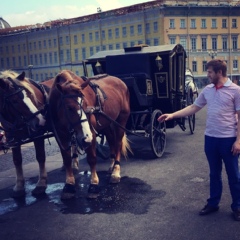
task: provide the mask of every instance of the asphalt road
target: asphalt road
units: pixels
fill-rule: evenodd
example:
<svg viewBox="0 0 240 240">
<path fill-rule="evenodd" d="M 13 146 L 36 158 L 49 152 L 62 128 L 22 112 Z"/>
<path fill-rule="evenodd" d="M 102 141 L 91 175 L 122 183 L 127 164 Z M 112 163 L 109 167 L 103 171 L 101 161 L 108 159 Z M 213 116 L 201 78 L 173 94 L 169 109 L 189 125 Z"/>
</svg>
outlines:
<svg viewBox="0 0 240 240">
<path fill-rule="evenodd" d="M 177 126 L 173 129 L 167 129 L 167 146 L 164 155 L 158 159 L 150 159 L 151 151 L 148 139 L 134 139 L 132 144 L 135 154 L 127 160 L 122 160 L 121 171 L 122 178 L 120 184 L 114 185 L 108 183 L 109 178 L 107 171 L 109 165 L 108 161 L 100 159 L 97 168 L 100 179 L 100 196 L 93 201 L 86 198 L 89 181 L 88 166 L 84 157 L 80 161 L 80 169 L 76 176 L 77 195 L 75 199 L 67 201 L 60 201 L 61 190 L 64 185 L 65 175 L 60 169 L 62 163 L 60 154 L 56 151 L 49 155 L 47 160 L 48 176 L 48 188 L 45 196 L 37 199 L 31 196 L 30 192 L 37 180 L 37 168 L 35 162 L 29 161 L 23 166 L 26 175 L 27 197 L 17 201 L 8 196 L 14 182 L 14 169 L 7 169 L 0 172 L 0 240 L 46 240 L 50 239 L 67 240 L 107 240 L 111 239 L 128 240 L 239 240 L 240 232 L 240 223 L 233 220 L 230 207 L 231 200 L 226 177 L 225 170 L 223 172 L 224 189 L 219 212 L 206 216 L 199 216 L 198 212 L 205 205 L 209 190 L 208 167 L 203 148 L 205 117 L 207 111 L 203 110 L 196 115 L 196 130 L 192 136 L 187 128 L 185 133 Z M 0 155 L 0 161 L 4 161 Z"/>
</svg>

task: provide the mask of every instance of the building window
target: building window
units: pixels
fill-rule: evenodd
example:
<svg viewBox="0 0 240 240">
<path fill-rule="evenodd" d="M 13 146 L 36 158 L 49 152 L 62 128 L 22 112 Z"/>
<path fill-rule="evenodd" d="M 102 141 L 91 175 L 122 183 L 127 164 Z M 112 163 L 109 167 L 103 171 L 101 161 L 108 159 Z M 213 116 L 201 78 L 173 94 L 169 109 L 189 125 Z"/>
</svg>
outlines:
<svg viewBox="0 0 240 240">
<path fill-rule="evenodd" d="M 106 46 L 104 45 L 102 45 L 102 49 L 103 51 L 106 50 Z"/>
<path fill-rule="evenodd" d="M 58 57 L 57 52 L 54 52 L 54 63 L 58 63 Z"/>
<path fill-rule="evenodd" d="M 149 46 L 151 46 L 151 40 L 150 39 L 146 39 L 146 44 Z M 133 41 L 133 45 L 132 45 L 132 41 L 131 43 L 131 47 L 132 46 L 134 46 L 134 42 Z"/>
<path fill-rule="evenodd" d="M 217 38 L 216 37 L 212 37 L 212 50 L 217 50 Z"/>
<path fill-rule="evenodd" d="M 122 30 L 122 36 L 125 37 L 127 36 L 127 31 L 126 27 L 123 27 Z"/>
<path fill-rule="evenodd" d="M 47 48 L 46 40 L 44 40 L 43 43 L 43 47 L 46 48 Z"/>
<path fill-rule="evenodd" d="M 100 51 L 100 46 L 96 46 L 96 53 Z"/>
<path fill-rule="evenodd" d="M 191 24 L 190 28 L 195 29 L 196 27 L 196 19 L 191 19 L 191 23 L 189 24 Z"/>
<path fill-rule="evenodd" d="M 12 47 L 12 53 L 16 52 L 15 51 L 15 49 L 13 45 Z"/>
<path fill-rule="evenodd" d="M 110 28 L 108 31 L 108 38 L 111 39 L 112 39 L 112 30 Z"/>
<path fill-rule="evenodd" d="M 34 42 L 34 49 L 35 51 L 37 47 L 36 46 L 36 42 Z"/>
<path fill-rule="evenodd" d="M 106 39 L 105 30 L 102 30 L 101 35 L 102 40 L 105 40 Z"/>
<path fill-rule="evenodd" d="M 158 46 L 159 44 L 159 39 L 158 38 L 154 38 L 154 46 Z"/>
<path fill-rule="evenodd" d="M 202 37 L 201 39 L 202 43 L 202 51 L 207 51 L 207 38 L 206 37 Z"/>
<path fill-rule="evenodd" d="M 207 61 L 203 61 L 202 64 L 202 72 L 206 72 L 207 71 L 206 64 L 207 66 Z"/>
<path fill-rule="evenodd" d="M 22 66 L 22 60 L 20 55 L 18 58 L 18 62 L 20 67 Z M 5 67 L 3 65 L 0 66 Z M 35 56 L 37 56 L 36 54 Z"/>
<path fill-rule="evenodd" d="M 158 22 L 154 22 L 153 24 L 154 32 L 158 32 Z"/>
<path fill-rule="evenodd" d="M 206 19 L 201 19 L 201 28 L 205 29 L 206 27 L 207 29 Z"/>
<path fill-rule="evenodd" d="M 75 61 L 79 61 L 79 54 L 78 49 L 74 49 L 74 55 Z"/>
<path fill-rule="evenodd" d="M 142 34 L 142 25 L 140 23 L 138 26 L 138 33 L 139 35 Z"/>
<path fill-rule="evenodd" d="M 77 35 L 74 35 L 74 44 L 78 44 L 78 39 Z"/>
<path fill-rule="evenodd" d="M 222 28 L 227 28 L 227 19 L 222 19 Z"/>
<path fill-rule="evenodd" d="M 109 50 L 113 50 L 113 45 L 111 44 L 109 44 Z"/>
<path fill-rule="evenodd" d="M 38 65 L 38 58 L 36 53 L 34 57 L 35 61 L 35 65 Z"/>
<path fill-rule="evenodd" d="M 13 66 L 15 69 L 16 65 L 16 61 L 15 57 L 12 57 Z"/>
<path fill-rule="evenodd" d="M 119 28 L 116 28 L 115 31 L 115 37 L 118 38 L 119 38 Z"/>
<path fill-rule="evenodd" d="M 170 44 L 176 44 L 176 37 L 170 37 Z"/>
<path fill-rule="evenodd" d="M 237 36 L 233 36 L 232 39 L 232 49 L 235 49 L 235 51 L 238 47 L 238 40 Z"/>
<path fill-rule="evenodd" d="M 21 50 L 20 45 L 19 43 L 18 48 L 18 52 L 19 54 Z M 2 52 L 2 47 L 0 52 L 1 54 Z"/>
<path fill-rule="evenodd" d="M 61 37 L 59 37 L 59 44 L 62 45 L 63 45 L 63 38 Z"/>
<path fill-rule="evenodd" d="M 47 58 L 47 53 L 44 53 L 44 63 L 47 64 L 48 63 Z M 32 62 L 31 61 L 31 63 L 32 63 Z"/>
<path fill-rule="evenodd" d="M 191 38 L 191 48 L 192 50 L 196 50 L 197 42 L 196 38 Z"/>
<path fill-rule="evenodd" d="M 175 19 L 170 19 L 169 29 L 170 27 L 170 29 L 174 29 L 175 27 Z"/>
<path fill-rule="evenodd" d="M 82 43 L 85 43 L 85 34 L 83 34 L 82 33 L 81 38 Z"/>
<path fill-rule="evenodd" d="M 60 63 L 63 63 L 64 61 L 64 54 L 63 50 L 60 50 Z"/>
<path fill-rule="evenodd" d="M 92 47 L 90 47 L 90 55 L 91 57 L 94 53 L 94 48 Z"/>
<path fill-rule="evenodd" d="M 130 35 L 133 36 L 134 34 L 134 26 L 130 26 Z"/>
<path fill-rule="evenodd" d="M 238 60 L 233 60 L 233 70 L 238 70 Z"/>
<path fill-rule="evenodd" d="M 228 48 L 228 38 L 226 37 L 222 37 L 222 49 L 226 51 Z"/>
<path fill-rule="evenodd" d="M 57 47 L 57 39 L 53 39 L 54 45 L 54 47 Z"/>
<path fill-rule="evenodd" d="M 180 28 L 185 29 L 186 27 L 186 23 L 185 19 L 180 19 Z"/>
<path fill-rule="evenodd" d="M 24 56 L 24 66 L 27 66 L 27 58 L 28 57 Z"/>
<path fill-rule="evenodd" d="M 123 48 L 127 48 L 127 42 L 124 42 L 123 44 Z"/>
<path fill-rule="evenodd" d="M 116 45 L 116 49 L 120 49 L 120 44 L 118 42 Z"/>
<path fill-rule="evenodd" d="M 132 42 L 131 40 L 130 45 L 132 48 L 135 44 L 135 42 L 133 41 Z"/>
<path fill-rule="evenodd" d="M 49 56 L 49 63 L 52 64 L 53 63 L 52 54 L 50 51 Z"/>
<path fill-rule="evenodd" d="M 237 19 L 232 19 L 232 28 L 237 28 Z"/>
<path fill-rule="evenodd" d="M 216 19 L 212 19 L 212 28 L 217 28 L 217 20 Z"/>
<path fill-rule="evenodd" d="M 39 54 L 39 60 L 41 66 L 43 62 L 42 61 L 42 54 Z"/>
<path fill-rule="evenodd" d="M 86 59 L 86 49 L 84 48 L 82 48 L 82 58 L 83 60 Z"/>
<path fill-rule="evenodd" d="M 91 33 L 89 33 L 89 41 L 92 42 L 93 40 L 93 34 Z"/>
<path fill-rule="evenodd" d="M 146 33 L 149 34 L 150 34 L 150 23 L 146 23 L 145 28 Z"/>
<path fill-rule="evenodd" d="M 196 61 L 192 61 L 192 70 L 193 72 L 197 72 L 197 62 Z"/>
<path fill-rule="evenodd" d="M 97 32 L 99 31 L 95 32 L 95 40 L 98 41 L 99 41 L 99 32 Z"/>
<path fill-rule="evenodd" d="M 186 37 L 181 37 L 180 39 L 180 43 L 183 47 L 185 50 L 187 47 L 187 42 Z"/>
<path fill-rule="evenodd" d="M 1 58 L 1 67 L 4 68 L 4 60 L 5 59 Z M 21 66 L 20 63 L 19 65 Z"/>
<path fill-rule="evenodd" d="M 70 50 L 68 48 L 66 51 L 66 61 L 69 62 L 71 61 L 71 57 Z"/>
<path fill-rule="evenodd" d="M 68 36 L 66 36 L 66 45 L 69 45 L 70 43 L 70 37 Z"/>
</svg>

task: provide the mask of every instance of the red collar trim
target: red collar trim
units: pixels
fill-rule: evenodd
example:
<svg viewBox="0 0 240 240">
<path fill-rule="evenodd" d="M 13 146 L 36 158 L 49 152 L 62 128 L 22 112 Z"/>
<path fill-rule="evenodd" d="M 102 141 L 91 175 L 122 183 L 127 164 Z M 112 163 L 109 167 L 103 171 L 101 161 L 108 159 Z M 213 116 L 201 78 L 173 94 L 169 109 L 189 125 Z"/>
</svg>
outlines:
<svg viewBox="0 0 240 240">
<path fill-rule="evenodd" d="M 216 90 L 223 88 L 224 85 L 218 86 L 215 85 Z"/>
</svg>

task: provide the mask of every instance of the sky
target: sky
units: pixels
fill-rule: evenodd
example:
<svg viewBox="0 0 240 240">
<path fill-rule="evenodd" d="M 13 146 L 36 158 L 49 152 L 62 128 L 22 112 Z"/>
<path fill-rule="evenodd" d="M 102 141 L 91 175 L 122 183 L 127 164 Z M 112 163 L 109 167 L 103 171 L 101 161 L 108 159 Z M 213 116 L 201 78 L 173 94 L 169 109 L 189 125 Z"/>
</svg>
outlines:
<svg viewBox="0 0 240 240">
<path fill-rule="evenodd" d="M 102 12 L 114 9 L 128 6 L 136 4 L 150 1 L 146 0 L 36 0 L 29 1 L 23 0 L 4 0 L 6 1 L 1 1 L 0 16 L 1 17 L 10 24 L 11 27 L 36 24 L 38 23 L 42 24 L 45 22 L 60 19 L 64 19 L 78 17 L 87 15 L 97 13 L 97 10 L 100 6 Z"/>
</svg>

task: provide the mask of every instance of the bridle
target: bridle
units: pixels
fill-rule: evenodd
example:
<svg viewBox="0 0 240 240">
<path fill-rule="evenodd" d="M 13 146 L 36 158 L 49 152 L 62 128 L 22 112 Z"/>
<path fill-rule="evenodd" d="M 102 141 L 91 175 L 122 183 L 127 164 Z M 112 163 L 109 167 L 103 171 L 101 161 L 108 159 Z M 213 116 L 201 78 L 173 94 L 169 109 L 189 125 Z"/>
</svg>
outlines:
<svg viewBox="0 0 240 240">
<path fill-rule="evenodd" d="M 66 151 L 70 149 L 72 144 L 73 139 L 76 139 L 76 137 L 74 129 L 77 125 L 81 124 L 84 122 L 88 121 L 88 119 L 82 119 L 83 112 L 87 115 L 84 110 L 82 106 L 83 106 L 84 99 L 84 95 L 82 93 L 76 94 L 66 94 L 61 93 L 59 109 L 62 107 L 63 107 L 65 116 L 66 116 L 68 124 L 68 130 L 71 137 L 71 142 L 70 142 L 68 147 L 66 148 L 63 146 L 61 142 L 57 132 L 55 128 L 54 123 L 52 123 L 52 126 L 55 137 L 61 149 Z M 75 101 L 80 107 L 80 112 L 78 120 L 76 122 L 72 122 L 71 118 L 67 109 L 66 103 L 65 99 L 71 99 Z M 76 98 L 80 98 L 81 100 L 80 104 L 76 99 Z M 79 146 L 83 151 L 85 150 L 83 146 Z M 51 120 L 53 121 L 53 119 L 51 116 Z"/>
<path fill-rule="evenodd" d="M 16 132 L 27 130 L 27 136 L 23 136 L 18 139 L 17 141 L 22 140 L 25 138 L 30 138 L 34 137 L 36 134 L 35 132 L 33 135 L 33 131 L 32 131 L 30 126 L 30 122 L 33 118 L 39 114 L 44 114 L 46 109 L 42 109 L 37 111 L 33 113 L 28 117 L 25 117 L 21 112 L 14 104 L 12 98 L 13 97 L 17 95 L 18 95 L 21 100 L 24 98 L 24 93 L 22 92 L 27 90 L 23 87 L 18 85 L 10 78 L 7 79 L 12 83 L 12 84 L 15 91 L 14 91 L 10 93 L 2 92 L 2 99 L 3 101 L 0 112 L 0 121 L 5 126 L 4 131 L 11 136 L 17 137 L 16 136 Z M 9 120 L 8 116 L 9 112 L 9 108 L 13 108 L 11 109 L 16 113 L 14 117 L 14 120 Z"/>
</svg>

